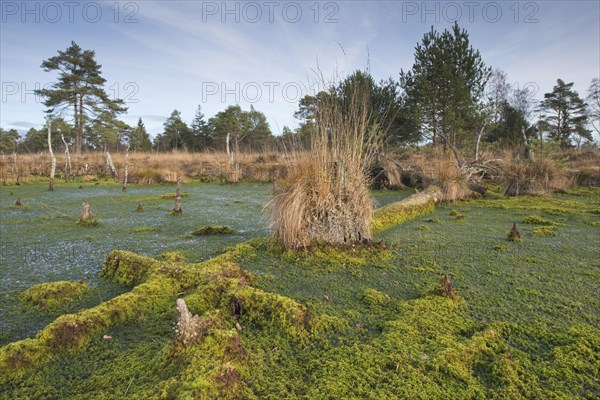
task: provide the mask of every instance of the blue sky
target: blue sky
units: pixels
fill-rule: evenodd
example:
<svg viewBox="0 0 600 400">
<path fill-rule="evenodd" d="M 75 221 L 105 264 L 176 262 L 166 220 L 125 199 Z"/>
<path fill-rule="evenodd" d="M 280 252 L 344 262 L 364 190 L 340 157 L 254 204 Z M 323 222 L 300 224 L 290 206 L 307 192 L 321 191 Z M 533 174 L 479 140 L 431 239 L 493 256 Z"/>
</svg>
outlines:
<svg viewBox="0 0 600 400">
<path fill-rule="evenodd" d="M 432 25 L 440 31 L 451 26 L 455 18 L 469 33 L 473 46 L 479 49 L 487 65 L 504 70 L 515 89 L 526 86 L 535 91 L 538 99 L 551 90 L 557 78 L 575 83 L 575 88 L 584 98 L 591 79 L 600 75 L 600 1 L 467 1 L 463 2 L 361 1 L 260 1 L 254 2 L 190 1 L 12 1 L 2 0 L 0 34 L 0 79 L 2 83 L 0 126 L 5 129 L 15 128 L 22 132 L 43 125 L 44 106 L 30 91 L 55 80 L 57 74 L 44 72 L 40 67 L 42 61 L 67 48 L 74 39 L 82 48 L 94 50 L 107 82 L 107 92 L 126 100 L 130 111 L 121 118 L 132 126 L 141 117 L 152 135 L 161 132 L 163 122 L 175 108 L 180 110 L 185 121 L 190 123 L 199 104 L 207 118 L 237 102 L 246 110 L 251 106 L 265 113 L 274 133 L 279 133 L 284 125 L 296 127 L 293 115 L 300 97 L 313 92 L 316 68 L 328 78 L 343 76 L 368 65 L 375 79 L 397 78 L 400 70 L 411 68 L 415 46 Z"/>
</svg>

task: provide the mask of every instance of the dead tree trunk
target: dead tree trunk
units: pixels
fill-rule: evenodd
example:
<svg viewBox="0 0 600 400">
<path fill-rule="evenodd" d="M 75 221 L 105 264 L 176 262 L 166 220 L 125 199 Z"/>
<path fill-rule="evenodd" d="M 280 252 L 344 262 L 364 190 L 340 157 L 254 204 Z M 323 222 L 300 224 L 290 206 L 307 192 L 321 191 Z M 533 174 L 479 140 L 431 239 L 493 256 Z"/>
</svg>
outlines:
<svg viewBox="0 0 600 400">
<path fill-rule="evenodd" d="M 47 120 L 47 132 L 48 132 L 47 136 L 49 151 L 51 159 L 51 166 L 49 186 L 49 191 L 53 191 L 54 189 L 54 181 L 56 166 L 56 159 L 53 152 L 52 148 L 51 133 L 51 121 L 49 117 Z"/>
<path fill-rule="evenodd" d="M 78 221 L 78 224 L 88 225 L 93 223 L 96 220 L 90 210 L 90 206 L 87 200 L 83 200 L 82 207 L 82 212 Z"/>
<path fill-rule="evenodd" d="M 180 175 L 177 180 L 177 185 L 174 208 L 172 212 L 174 214 L 181 214 L 182 212 L 181 204 L 182 186 L 182 178 Z"/>
<path fill-rule="evenodd" d="M 61 134 L 61 139 L 64 145 L 65 149 L 65 159 L 66 157 L 65 164 L 65 181 L 69 181 L 71 173 L 72 169 L 71 159 L 68 145 L 65 140 L 63 134 Z"/>
<path fill-rule="evenodd" d="M 483 136 L 484 130 L 486 125 L 484 123 L 483 125 L 481 128 L 481 129 L 477 135 L 476 139 L 476 143 L 474 153 L 474 161 L 477 162 L 479 161 L 479 150 L 481 138 Z"/>
<path fill-rule="evenodd" d="M 128 145 L 126 149 L 125 156 L 124 175 L 124 182 L 122 190 L 125 191 L 127 190 L 128 176 L 128 164 L 129 150 L 130 146 Z"/>
<path fill-rule="evenodd" d="M 106 156 L 106 164 L 107 170 L 108 172 L 109 170 L 113 177 L 117 178 L 117 172 L 111 157 L 111 156 L 107 149 L 105 152 Z"/>
</svg>

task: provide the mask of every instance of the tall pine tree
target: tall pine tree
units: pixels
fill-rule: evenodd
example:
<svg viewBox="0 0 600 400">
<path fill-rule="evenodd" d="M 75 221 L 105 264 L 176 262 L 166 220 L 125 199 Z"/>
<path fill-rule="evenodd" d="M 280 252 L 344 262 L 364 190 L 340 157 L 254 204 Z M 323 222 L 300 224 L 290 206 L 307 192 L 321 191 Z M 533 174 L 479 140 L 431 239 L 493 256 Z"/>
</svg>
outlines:
<svg viewBox="0 0 600 400">
<path fill-rule="evenodd" d="M 561 147 L 570 147 L 572 139 L 577 139 L 575 136 L 592 141 L 591 131 L 585 128 L 588 121 L 587 108 L 587 104 L 580 98 L 578 93 L 572 89 L 574 82 L 566 83 L 562 80 L 558 78 L 557 83 L 554 87 L 552 92 L 544 94 L 544 99 L 540 104 L 541 115 L 538 125 L 541 131 L 547 133 L 548 137 L 560 143 Z"/>
<path fill-rule="evenodd" d="M 58 55 L 43 61 L 42 66 L 45 72 L 59 71 L 58 80 L 48 89 L 36 90 L 36 93 L 45 98 L 44 105 L 48 108 L 46 113 L 61 115 L 70 112 L 73 118 L 75 133 L 75 152 L 80 155 L 83 145 L 85 126 L 93 119 L 97 118 L 108 111 L 114 116 L 127 110 L 122 99 L 110 99 L 104 88 L 105 80 L 101 74 L 101 66 L 94 60 L 95 52 L 91 50 L 84 50 L 72 40 L 71 46 L 64 51 L 58 51 Z"/>
</svg>

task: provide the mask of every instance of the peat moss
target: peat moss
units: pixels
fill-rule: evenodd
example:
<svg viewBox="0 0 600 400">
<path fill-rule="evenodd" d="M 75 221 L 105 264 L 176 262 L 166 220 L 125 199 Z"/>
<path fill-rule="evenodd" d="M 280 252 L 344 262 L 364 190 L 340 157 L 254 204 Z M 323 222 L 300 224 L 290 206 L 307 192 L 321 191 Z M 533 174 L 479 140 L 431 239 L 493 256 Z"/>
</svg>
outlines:
<svg viewBox="0 0 600 400">
<path fill-rule="evenodd" d="M 191 234 L 195 236 L 210 235 L 234 234 L 234 231 L 232 228 L 225 226 L 205 226 L 200 228 L 198 228 Z"/>
<path fill-rule="evenodd" d="M 173 263 L 178 263 L 185 262 L 186 260 L 186 256 L 185 252 L 181 251 L 176 251 L 172 252 L 165 252 L 161 254 L 159 258 L 162 260 Z"/>
<path fill-rule="evenodd" d="M 527 216 L 523 221 L 523 223 L 528 224 L 534 225 L 551 226 L 556 226 L 563 225 L 556 222 L 542 218 L 542 217 L 534 215 L 530 215 L 532 216 Z"/>
<path fill-rule="evenodd" d="M 144 227 L 137 227 L 132 230 L 135 233 L 140 233 L 155 232 L 160 231 L 160 227 L 148 227 L 142 226 Z"/>
<path fill-rule="evenodd" d="M 92 219 L 84 220 L 80 220 L 76 222 L 77 225 L 83 227 L 94 227 L 100 225 L 100 223 L 97 219 L 93 218 Z"/>
<path fill-rule="evenodd" d="M 176 193 L 165 193 L 158 196 L 159 199 L 175 199 L 176 197 Z M 181 193 L 181 197 L 187 197 L 190 196 L 186 193 Z"/>
<path fill-rule="evenodd" d="M 89 289 L 85 282 L 59 281 L 57 282 L 49 282 L 36 285 L 31 287 L 18 296 L 24 302 L 41 310 L 52 312 L 62 308 L 81 298 L 84 293 Z"/>
<path fill-rule="evenodd" d="M 390 301 L 390 297 L 386 294 L 372 288 L 368 288 L 363 291 L 361 298 L 366 304 L 372 306 L 383 305 Z"/>
<path fill-rule="evenodd" d="M 160 264 L 157 260 L 126 251 L 114 250 L 107 257 L 102 270 L 101 275 L 106 278 L 110 279 L 120 284 L 128 286 L 134 286 L 146 280 L 152 271 L 158 268 Z"/>
<path fill-rule="evenodd" d="M 534 228 L 532 232 L 533 236 L 544 237 L 557 236 L 557 227 L 553 226 L 541 226 L 543 227 L 538 227 Z"/>
<path fill-rule="evenodd" d="M 435 206 L 433 199 L 432 199 L 424 204 L 408 204 L 404 201 L 392 203 L 375 210 L 371 224 L 372 229 L 375 233 L 417 217 L 431 212 L 434 210 Z"/>
</svg>

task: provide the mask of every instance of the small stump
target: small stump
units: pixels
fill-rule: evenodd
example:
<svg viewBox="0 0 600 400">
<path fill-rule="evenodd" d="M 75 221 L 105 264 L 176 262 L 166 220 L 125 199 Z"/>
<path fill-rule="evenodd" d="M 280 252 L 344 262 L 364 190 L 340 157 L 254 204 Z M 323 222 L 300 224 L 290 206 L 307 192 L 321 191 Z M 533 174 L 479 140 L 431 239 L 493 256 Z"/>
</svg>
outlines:
<svg viewBox="0 0 600 400">
<path fill-rule="evenodd" d="M 90 206 L 87 200 L 83 200 L 82 207 L 82 212 L 77 224 L 81 226 L 94 226 L 98 225 L 98 222 L 93 215 L 90 210 Z"/>
<path fill-rule="evenodd" d="M 22 206 L 22 204 L 20 200 L 20 196 L 19 198 L 18 196 L 15 202 L 15 206 L 19 206 L 18 207 Z"/>
<path fill-rule="evenodd" d="M 459 296 L 456 290 L 451 283 L 448 274 L 445 274 L 440 281 L 438 285 L 435 290 L 435 293 L 449 299 L 458 299 Z"/>
<path fill-rule="evenodd" d="M 175 203 L 174 208 L 170 214 L 177 215 L 182 213 L 181 203 L 182 191 L 182 178 L 180 175 L 177 180 L 177 186 L 175 198 Z"/>
<path fill-rule="evenodd" d="M 517 227 L 516 223 L 513 223 L 513 226 L 510 232 L 509 231 L 508 240 L 511 241 L 516 242 L 520 242 L 523 240 L 521 235 Z"/>
</svg>

